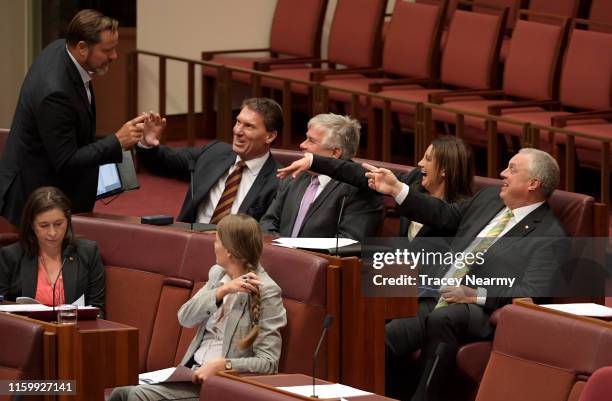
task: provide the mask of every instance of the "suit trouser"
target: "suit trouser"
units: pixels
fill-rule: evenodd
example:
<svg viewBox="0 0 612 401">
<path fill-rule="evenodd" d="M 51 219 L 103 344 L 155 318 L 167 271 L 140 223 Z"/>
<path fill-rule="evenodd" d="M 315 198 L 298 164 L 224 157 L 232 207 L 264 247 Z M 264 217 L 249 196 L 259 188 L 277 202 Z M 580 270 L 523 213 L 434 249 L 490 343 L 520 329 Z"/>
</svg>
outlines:
<svg viewBox="0 0 612 401">
<path fill-rule="evenodd" d="M 127 386 L 115 388 L 110 396 L 109 401 L 158 401 L 169 400 L 198 401 L 201 389 L 201 385 L 187 382 L 172 383 L 156 384 L 152 385 L 146 384 L 135 386 Z"/>
<path fill-rule="evenodd" d="M 451 304 L 445 308 L 434 309 L 438 300 L 429 298 L 419 300 L 417 317 L 396 319 L 386 324 L 386 377 L 387 395 L 407 401 L 412 394 L 412 401 L 431 401 L 443 399 L 442 390 L 447 380 L 453 373 L 457 348 L 459 344 L 485 339 L 492 335 L 493 329 L 489 322 L 489 316 L 480 306 L 472 304 Z M 412 353 L 421 348 L 420 372 L 406 372 Z M 440 356 L 428 390 L 426 386 L 436 357 L 436 351 L 441 343 L 447 344 Z"/>
</svg>

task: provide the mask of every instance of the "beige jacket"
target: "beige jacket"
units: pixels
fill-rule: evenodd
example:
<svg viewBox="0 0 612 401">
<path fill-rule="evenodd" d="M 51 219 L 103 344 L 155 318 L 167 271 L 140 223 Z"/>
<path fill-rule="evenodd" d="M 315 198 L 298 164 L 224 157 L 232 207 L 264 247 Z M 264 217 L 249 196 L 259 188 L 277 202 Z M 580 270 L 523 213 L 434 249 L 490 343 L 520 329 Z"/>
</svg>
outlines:
<svg viewBox="0 0 612 401">
<path fill-rule="evenodd" d="M 281 352 L 282 342 L 280 331 L 286 324 L 286 314 L 281 295 L 281 289 L 268 275 L 260 264 L 256 272 L 263 284 L 260 288 L 262 313 L 260 320 L 260 331 L 258 336 L 250 347 L 241 351 L 237 346 L 237 342 L 249 332 L 251 325 L 248 293 L 239 293 L 227 321 L 223 343 L 222 356 L 231 361 L 233 370 L 240 372 L 248 372 L 270 374 L 277 372 Z M 214 265 L 209 272 L 209 279 L 205 286 L 201 289 L 178 310 L 178 319 L 180 324 L 185 327 L 200 326 L 197 332 L 181 362 L 183 365 L 187 364 L 202 342 L 207 321 L 217 310 L 215 291 L 218 286 L 222 285 L 221 280 L 226 271 L 219 265 Z"/>
</svg>

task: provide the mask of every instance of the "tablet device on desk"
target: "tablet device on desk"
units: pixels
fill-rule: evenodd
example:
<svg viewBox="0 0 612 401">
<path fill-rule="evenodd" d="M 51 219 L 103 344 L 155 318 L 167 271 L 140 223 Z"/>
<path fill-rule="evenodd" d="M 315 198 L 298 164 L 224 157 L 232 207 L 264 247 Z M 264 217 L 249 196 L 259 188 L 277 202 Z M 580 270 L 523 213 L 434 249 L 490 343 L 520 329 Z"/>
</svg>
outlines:
<svg viewBox="0 0 612 401">
<path fill-rule="evenodd" d="M 139 186 L 135 170 L 131 152 L 129 151 L 123 151 L 123 159 L 121 163 L 111 163 L 100 166 L 99 173 L 96 199 L 102 199 L 122 192 L 139 188 Z"/>
</svg>

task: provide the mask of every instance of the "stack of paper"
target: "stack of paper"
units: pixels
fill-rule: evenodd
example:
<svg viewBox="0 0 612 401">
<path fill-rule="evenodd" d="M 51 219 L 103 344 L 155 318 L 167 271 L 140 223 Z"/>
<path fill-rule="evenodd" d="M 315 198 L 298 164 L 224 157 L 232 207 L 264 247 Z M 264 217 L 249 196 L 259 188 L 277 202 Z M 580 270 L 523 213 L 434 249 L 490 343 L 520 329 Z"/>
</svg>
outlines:
<svg viewBox="0 0 612 401">
<path fill-rule="evenodd" d="M 344 385 L 340 384 L 326 384 L 324 385 L 316 385 L 315 388 L 316 396 L 321 399 L 335 398 L 352 397 L 368 395 L 371 395 L 372 393 L 367 392 Z M 278 387 L 277 388 L 291 393 L 307 397 L 311 397 L 313 392 L 313 385 L 306 385 L 304 386 L 300 386 Z"/>
<path fill-rule="evenodd" d="M 597 304 L 593 303 L 571 303 L 567 304 L 550 304 L 540 305 L 540 306 L 551 309 L 577 315 L 607 319 L 608 318 L 612 318 L 612 308 Z"/>
<path fill-rule="evenodd" d="M 336 238 L 277 238 L 272 241 L 273 244 L 290 248 L 313 249 L 336 249 Z M 338 238 L 337 247 L 342 247 L 354 244 L 358 242 L 352 239 L 346 238 Z"/>
</svg>

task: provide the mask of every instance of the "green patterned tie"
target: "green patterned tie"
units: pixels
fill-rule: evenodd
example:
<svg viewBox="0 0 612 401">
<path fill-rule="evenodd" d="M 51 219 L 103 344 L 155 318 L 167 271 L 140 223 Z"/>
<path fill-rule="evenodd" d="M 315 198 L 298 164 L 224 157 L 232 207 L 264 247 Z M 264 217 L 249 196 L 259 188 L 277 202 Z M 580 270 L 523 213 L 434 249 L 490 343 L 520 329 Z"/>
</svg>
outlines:
<svg viewBox="0 0 612 401">
<path fill-rule="evenodd" d="M 472 249 L 471 252 L 473 254 L 486 252 L 487 249 L 494 243 L 496 238 L 501 234 L 514 215 L 510 209 L 507 209 L 506 211 L 499 220 L 480 240 Z M 457 279 L 462 278 L 469 272 L 471 265 L 466 265 L 462 268 L 457 269 L 452 275 L 452 277 Z M 435 309 L 449 305 L 444 298 L 441 297 L 435 307 Z"/>
</svg>

